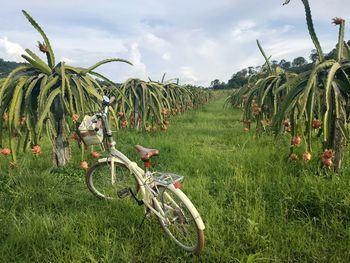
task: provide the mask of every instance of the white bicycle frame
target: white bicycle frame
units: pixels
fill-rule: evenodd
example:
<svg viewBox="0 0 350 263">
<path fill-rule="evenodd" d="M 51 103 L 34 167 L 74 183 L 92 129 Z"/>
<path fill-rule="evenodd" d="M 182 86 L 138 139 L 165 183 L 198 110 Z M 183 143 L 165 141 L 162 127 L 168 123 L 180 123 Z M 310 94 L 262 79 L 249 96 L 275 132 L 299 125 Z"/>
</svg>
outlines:
<svg viewBox="0 0 350 263">
<path fill-rule="evenodd" d="M 155 186 L 159 185 L 152 177 L 152 173 L 146 170 L 146 172 L 135 163 L 130 160 L 122 153 L 115 148 L 116 144 L 112 136 L 112 132 L 109 128 L 109 125 L 107 117 L 108 113 L 108 106 L 105 106 L 104 112 L 101 115 L 106 135 L 107 135 L 110 146 L 110 152 L 111 156 L 107 158 L 103 158 L 98 160 L 98 162 L 111 162 L 111 182 L 113 185 L 116 181 L 115 169 L 115 164 L 121 164 L 128 168 L 135 177 L 139 186 L 139 191 L 141 192 L 142 198 L 143 203 L 158 217 L 163 221 L 169 223 L 161 207 L 159 202 L 156 198 L 158 194 L 152 189 Z M 193 217 L 197 224 L 199 229 L 204 230 L 205 226 L 197 210 L 192 203 L 180 190 L 175 188 L 174 184 L 170 184 L 165 187 L 172 188 L 173 191 L 178 191 L 178 194 L 184 196 L 183 200 L 189 209 Z M 168 195 L 167 198 L 176 206 L 178 206 L 174 200 Z M 154 205 L 156 208 L 155 210 Z"/>
</svg>

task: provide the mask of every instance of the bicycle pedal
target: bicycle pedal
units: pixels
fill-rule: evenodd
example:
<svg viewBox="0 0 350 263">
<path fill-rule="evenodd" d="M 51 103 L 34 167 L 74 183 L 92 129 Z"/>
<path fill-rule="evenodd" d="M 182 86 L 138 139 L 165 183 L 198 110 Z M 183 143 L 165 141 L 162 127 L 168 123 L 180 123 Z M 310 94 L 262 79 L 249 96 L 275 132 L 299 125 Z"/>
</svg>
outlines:
<svg viewBox="0 0 350 263">
<path fill-rule="evenodd" d="M 117 196 L 122 199 L 123 198 L 124 198 L 130 195 L 130 192 L 129 188 L 124 188 L 124 189 L 117 191 Z"/>
</svg>

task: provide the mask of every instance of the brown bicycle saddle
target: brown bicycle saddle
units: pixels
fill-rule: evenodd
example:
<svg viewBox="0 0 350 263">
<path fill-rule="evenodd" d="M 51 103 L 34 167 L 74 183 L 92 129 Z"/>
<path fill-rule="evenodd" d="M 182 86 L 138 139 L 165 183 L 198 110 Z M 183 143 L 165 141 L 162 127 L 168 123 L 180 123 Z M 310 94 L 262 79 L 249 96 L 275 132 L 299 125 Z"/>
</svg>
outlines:
<svg viewBox="0 0 350 263">
<path fill-rule="evenodd" d="M 138 152 L 140 156 L 142 161 L 149 161 L 149 159 L 153 156 L 155 156 L 159 154 L 159 150 L 157 149 L 152 149 L 146 148 L 140 145 L 136 145 L 135 147 Z"/>
</svg>

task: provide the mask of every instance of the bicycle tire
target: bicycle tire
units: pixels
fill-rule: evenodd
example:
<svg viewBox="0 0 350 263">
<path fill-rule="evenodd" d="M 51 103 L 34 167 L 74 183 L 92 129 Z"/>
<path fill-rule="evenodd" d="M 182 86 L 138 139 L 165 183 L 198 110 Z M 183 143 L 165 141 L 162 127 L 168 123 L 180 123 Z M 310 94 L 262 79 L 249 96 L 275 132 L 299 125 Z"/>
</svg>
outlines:
<svg viewBox="0 0 350 263">
<path fill-rule="evenodd" d="M 87 172 L 85 177 L 85 181 L 88 188 L 97 198 L 102 199 L 106 199 L 110 200 L 117 199 L 117 195 L 118 191 L 127 188 L 131 188 L 136 194 L 138 190 L 138 185 L 136 179 L 129 169 L 125 165 L 118 163 L 114 162 L 116 181 L 112 186 L 111 173 L 111 163 L 107 161 L 105 162 L 100 162 L 93 165 Z"/>
<path fill-rule="evenodd" d="M 161 226 L 167 235 L 180 247 L 186 251 L 198 256 L 201 252 L 204 246 L 204 230 L 200 229 L 198 224 L 195 218 L 196 214 L 185 204 L 188 203 L 192 204 L 188 197 L 179 189 L 174 188 L 173 186 L 169 187 L 158 185 L 156 188 L 159 193 L 157 197 L 156 197 L 167 218 L 171 221 L 170 225 L 165 222 L 160 218 L 158 217 L 159 222 Z M 193 239 L 190 244 L 185 244 L 179 237 L 179 232 L 183 232 L 180 235 L 191 234 Z M 187 226 L 193 226 L 189 230 L 193 233 L 189 233 L 187 229 L 186 231 Z M 175 201 L 176 205 L 170 200 L 169 196 Z"/>
</svg>

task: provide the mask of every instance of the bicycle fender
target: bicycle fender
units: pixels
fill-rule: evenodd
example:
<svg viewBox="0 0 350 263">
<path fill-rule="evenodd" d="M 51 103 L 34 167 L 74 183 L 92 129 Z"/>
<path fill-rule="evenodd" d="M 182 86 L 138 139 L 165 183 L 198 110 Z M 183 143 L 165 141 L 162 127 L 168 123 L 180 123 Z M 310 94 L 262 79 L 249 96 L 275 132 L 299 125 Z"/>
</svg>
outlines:
<svg viewBox="0 0 350 263">
<path fill-rule="evenodd" d="M 193 204 L 190 200 L 180 189 L 177 189 L 172 185 L 168 187 L 173 187 L 174 191 L 181 197 L 183 201 L 190 211 L 200 230 L 204 230 L 205 228 L 205 226 L 201 217 L 199 213 Z"/>
</svg>

